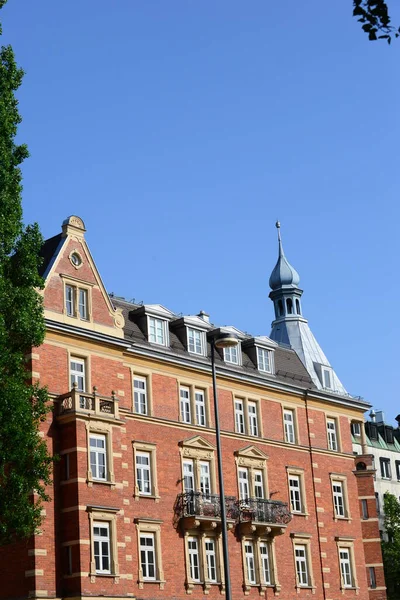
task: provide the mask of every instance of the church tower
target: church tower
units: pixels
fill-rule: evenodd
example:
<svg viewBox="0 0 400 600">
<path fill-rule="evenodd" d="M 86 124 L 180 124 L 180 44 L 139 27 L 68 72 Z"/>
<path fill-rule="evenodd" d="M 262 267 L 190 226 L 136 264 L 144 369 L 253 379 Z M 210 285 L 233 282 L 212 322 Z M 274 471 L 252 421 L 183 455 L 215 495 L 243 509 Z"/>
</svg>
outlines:
<svg viewBox="0 0 400 600">
<path fill-rule="evenodd" d="M 339 394 L 348 395 L 346 390 L 333 369 L 309 327 L 308 322 L 303 316 L 302 312 L 301 297 L 304 291 L 299 288 L 300 276 L 290 264 L 284 254 L 280 231 L 280 223 L 277 221 L 279 256 L 269 280 L 269 285 L 272 290 L 269 295 L 274 305 L 275 319 L 272 323 L 270 338 L 280 344 L 288 345 L 297 353 L 318 389 L 334 392 Z"/>
</svg>

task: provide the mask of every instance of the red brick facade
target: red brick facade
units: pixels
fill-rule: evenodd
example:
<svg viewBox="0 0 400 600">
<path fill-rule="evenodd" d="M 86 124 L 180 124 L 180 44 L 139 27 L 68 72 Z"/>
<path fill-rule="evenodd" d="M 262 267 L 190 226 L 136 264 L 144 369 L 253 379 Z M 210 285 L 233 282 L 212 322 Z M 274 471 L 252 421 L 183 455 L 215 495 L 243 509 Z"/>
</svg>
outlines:
<svg viewBox="0 0 400 600">
<path fill-rule="evenodd" d="M 47 275 L 44 299 L 49 328 L 45 343 L 32 354 L 32 374 L 51 392 L 55 407 L 42 429 L 51 451 L 61 456 L 54 469 L 54 480 L 41 531 L 31 542 L 2 550 L 2 598 L 136 598 L 140 599 L 202 597 L 217 598 L 224 592 L 220 546 L 220 522 L 218 517 L 179 518 L 177 498 L 183 491 L 183 460 L 186 455 L 195 462 L 205 460 L 211 464 L 212 493 L 219 493 L 214 474 L 216 468 L 214 419 L 210 370 L 179 361 L 169 361 L 159 354 L 147 355 L 122 339 L 120 318 L 113 313 L 80 231 L 66 227 L 63 247 Z M 238 468 L 242 465 L 263 471 L 265 497 L 290 504 L 288 474 L 294 472 L 303 484 L 302 514 L 294 514 L 289 523 L 240 522 L 238 513 L 232 513 L 228 538 L 233 599 L 279 596 L 282 600 L 298 598 L 380 600 L 386 598 L 379 541 L 367 542 L 379 538 L 373 487 L 372 471 L 355 471 L 350 430 L 351 420 L 362 420 L 362 410 L 353 405 L 291 385 L 272 385 L 234 379 L 219 373 L 218 382 L 226 496 L 239 497 Z M 203 543 L 203 538 L 214 540 L 217 563 L 217 583 L 190 580 L 188 535 Z M 180 420 L 179 385 L 191 386 L 205 393 L 208 416 L 207 427 L 184 423 Z M 262 584 L 261 572 L 255 574 L 256 585 L 247 580 L 243 536 L 260 555 L 258 543 L 269 543 L 271 584 Z M 90 307 L 89 325 L 65 316 L 65 280 L 77 286 L 88 284 Z M 256 401 L 259 421 L 259 436 L 235 433 L 234 397 Z M 109 525 L 111 552 L 110 574 L 97 573 L 93 551 L 93 522 Z M 102 435 L 107 442 L 107 482 L 93 481 L 89 459 L 89 435 Z M 151 532 L 156 547 L 157 581 L 143 581 L 138 540 L 139 532 Z M 144 446 L 152 456 L 152 493 L 147 497 L 137 492 L 134 453 Z M 85 361 L 87 392 L 96 386 L 95 397 L 87 393 L 84 407 L 78 393 L 69 394 L 71 357 Z M 147 377 L 149 415 L 134 413 L 133 375 Z M 306 549 L 308 585 L 299 586 L 296 577 L 294 544 Z M 354 586 L 344 588 L 339 563 L 339 548 L 348 549 Z M 291 408 L 296 416 L 296 444 L 285 442 L 283 408 Z M 331 482 L 342 482 L 346 517 L 335 517 Z M 326 417 L 336 419 L 340 450 L 328 450 Z M 77 272 L 70 259 L 71 252 L 79 250 L 83 265 Z M 367 499 L 370 519 L 361 520 L 361 499 Z M 370 565 L 376 570 L 376 590 L 370 588 Z"/>
</svg>

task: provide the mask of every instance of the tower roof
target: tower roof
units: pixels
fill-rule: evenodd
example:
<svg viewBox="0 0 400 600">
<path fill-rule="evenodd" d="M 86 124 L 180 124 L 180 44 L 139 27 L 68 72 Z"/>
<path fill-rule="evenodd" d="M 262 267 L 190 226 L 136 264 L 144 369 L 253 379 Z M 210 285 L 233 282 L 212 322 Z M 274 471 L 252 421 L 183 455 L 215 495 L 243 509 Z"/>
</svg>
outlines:
<svg viewBox="0 0 400 600">
<path fill-rule="evenodd" d="M 290 264 L 286 258 L 283 249 L 280 232 L 280 222 L 276 221 L 276 226 L 278 233 L 279 253 L 278 260 L 271 274 L 269 281 L 269 285 L 272 290 L 276 290 L 284 286 L 291 286 L 298 287 L 300 280 L 299 274 L 297 272 Z"/>
</svg>

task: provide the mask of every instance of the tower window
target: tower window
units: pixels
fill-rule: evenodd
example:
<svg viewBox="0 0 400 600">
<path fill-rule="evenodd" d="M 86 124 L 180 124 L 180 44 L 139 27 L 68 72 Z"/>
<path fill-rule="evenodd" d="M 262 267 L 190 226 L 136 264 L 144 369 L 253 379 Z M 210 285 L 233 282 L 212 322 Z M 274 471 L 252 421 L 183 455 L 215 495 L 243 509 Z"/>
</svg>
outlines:
<svg viewBox="0 0 400 600">
<path fill-rule="evenodd" d="M 287 298 L 286 301 L 287 313 L 289 314 L 293 314 L 293 302 L 291 298 Z"/>
<path fill-rule="evenodd" d="M 284 312 L 283 305 L 283 303 L 281 299 L 279 299 L 277 303 L 278 309 L 278 316 L 282 316 Z"/>
<path fill-rule="evenodd" d="M 297 298 L 295 302 L 296 306 L 296 313 L 300 315 L 301 314 L 300 303 L 298 299 Z"/>
</svg>

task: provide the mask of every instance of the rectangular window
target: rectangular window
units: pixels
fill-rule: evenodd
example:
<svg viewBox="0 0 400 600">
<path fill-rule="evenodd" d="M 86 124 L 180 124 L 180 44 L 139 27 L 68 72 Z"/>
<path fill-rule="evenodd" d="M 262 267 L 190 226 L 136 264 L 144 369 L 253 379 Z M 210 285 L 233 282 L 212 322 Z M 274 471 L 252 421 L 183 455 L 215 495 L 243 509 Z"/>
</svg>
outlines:
<svg viewBox="0 0 400 600">
<path fill-rule="evenodd" d="M 338 449 L 337 430 L 336 424 L 336 420 L 331 418 L 332 419 L 327 419 L 327 430 L 328 444 L 328 448 L 333 451 L 337 451 Z"/>
<path fill-rule="evenodd" d="M 396 476 L 398 481 L 400 481 L 400 461 L 396 460 L 395 462 L 396 472 Z"/>
<path fill-rule="evenodd" d="M 140 547 L 141 567 L 143 576 L 143 580 L 147 581 L 156 580 L 156 574 L 155 541 L 153 532 L 146 534 L 140 534 Z"/>
<path fill-rule="evenodd" d="M 197 537 L 188 537 L 188 548 L 189 560 L 190 576 L 193 581 L 200 582 L 200 574 L 199 551 L 199 546 Z"/>
<path fill-rule="evenodd" d="M 207 577 L 210 582 L 217 582 L 216 556 L 215 541 L 213 538 L 205 538 L 206 567 L 207 569 Z"/>
<path fill-rule="evenodd" d="M 351 427 L 352 433 L 354 437 L 360 437 L 361 435 L 361 426 L 360 422 L 353 422 L 351 425 Z"/>
<path fill-rule="evenodd" d="M 192 460 L 186 460 L 183 462 L 184 488 L 184 492 L 187 493 L 194 492 L 195 488 L 194 481 L 194 466 Z"/>
<path fill-rule="evenodd" d="M 384 458 L 380 458 L 380 463 L 381 477 L 387 479 L 391 479 L 391 472 L 390 459 Z"/>
<path fill-rule="evenodd" d="M 345 510 L 343 490 L 343 485 L 341 481 L 332 481 L 332 486 L 334 506 L 335 516 L 338 517 L 345 517 Z"/>
<path fill-rule="evenodd" d="M 196 424 L 202 426 L 206 426 L 205 402 L 204 392 L 200 390 L 195 390 L 195 402 L 196 420 Z"/>
<path fill-rule="evenodd" d="M 79 315 L 82 320 L 88 320 L 88 293 L 86 289 L 79 289 L 78 292 L 79 301 L 78 303 Z"/>
<path fill-rule="evenodd" d="M 65 288 L 65 296 L 66 310 L 66 314 L 69 316 L 75 316 L 75 289 L 74 287 L 70 285 L 66 285 Z"/>
<path fill-rule="evenodd" d="M 332 389 L 332 375 L 331 370 L 324 368 L 322 368 L 323 386 L 324 388 L 328 389 Z"/>
<path fill-rule="evenodd" d="M 235 400 L 235 424 L 236 432 L 243 434 L 245 433 L 244 418 L 243 401 L 241 400 Z"/>
<path fill-rule="evenodd" d="M 361 501 L 362 513 L 362 518 L 364 519 L 368 519 L 369 517 L 368 507 L 368 503 L 366 499 L 362 499 Z"/>
<path fill-rule="evenodd" d="M 70 376 L 71 390 L 76 382 L 77 386 L 77 390 L 84 392 L 86 391 L 85 368 L 85 360 L 76 358 L 71 358 L 70 363 Z"/>
<path fill-rule="evenodd" d="M 147 382 L 145 377 L 140 377 L 134 376 L 134 406 L 136 414 L 148 415 L 147 390 Z"/>
<path fill-rule="evenodd" d="M 301 513 L 302 511 L 301 493 L 300 480 L 300 475 L 295 475 L 289 474 L 289 487 L 290 499 L 291 511 L 295 513 Z"/>
<path fill-rule="evenodd" d="M 105 522 L 93 522 L 93 529 L 94 553 L 96 573 L 105 574 L 111 574 L 110 564 L 111 566 L 110 541 L 110 535 L 109 524 Z"/>
<path fill-rule="evenodd" d="M 180 402 L 181 416 L 181 420 L 186 423 L 191 423 L 191 415 L 190 396 L 190 392 L 189 388 L 181 387 L 180 390 Z"/>
<path fill-rule="evenodd" d="M 260 542 L 259 548 L 260 552 L 261 564 L 261 569 L 262 583 L 267 584 L 272 584 L 271 577 L 270 561 L 269 552 L 269 546 L 267 542 Z"/>
<path fill-rule="evenodd" d="M 250 584 L 256 584 L 255 562 L 254 559 L 254 549 L 252 541 L 245 541 L 245 557 L 246 561 L 247 577 Z"/>
<path fill-rule="evenodd" d="M 348 588 L 353 587 L 353 582 L 351 566 L 350 557 L 350 552 L 348 548 L 339 548 L 340 565 L 343 587 Z"/>
<path fill-rule="evenodd" d="M 239 468 L 238 472 L 239 482 L 239 496 L 241 500 L 248 500 L 250 496 L 249 489 L 249 473 L 247 468 Z"/>
<path fill-rule="evenodd" d="M 148 317 L 149 337 L 149 342 L 154 343 L 165 346 L 166 344 L 166 321 L 164 320 L 152 317 Z"/>
<path fill-rule="evenodd" d="M 257 436 L 259 435 L 258 430 L 257 408 L 257 406 L 255 402 L 250 402 L 249 400 L 248 405 L 249 430 L 250 435 Z"/>
<path fill-rule="evenodd" d="M 298 584 L 300 586 L 309 586 L 308 567 L 307 562 L 306 547 L 303 545 L 295 545 L 294 547 L 295 553 L 296 569 Z"/>
<path fill-rule="evenodd" d="M 210 463 L 205 461 L 200 461 L 199 465 L 200 467 L 200 490 L 202 494 L 209 497 L 211 493 L 211 489 L 210 468 Z"/>
<path fill-rule="evenodd" d="M 90 434 L 90 461 L 91 471 L 93 479 L 105 481 L 107 478 L 107 470 L 106 447 L 106 436 L 97 434 Z"/>
<path fill-rule="evenodd" d="M 255 498 L 260 499 L 264 499 L 264 491 L 263 476 L 263 472 L 260 470 L 255 470 L 253 471 L 254 479 L 254 486 Z"/>
<path fill-rule="evenodd" d="M 137 486 L 140 494 L 151 495 L 152 490 L 151 483 L 151 460 L 150 453 L 146 452 L 136 451 L 135 455 L 136 457 L 136 468 Z"/>
<path fill-rule="evenodd" d="M 294 415 L 294 410 L 284 409 L 283 413 L 284 417 L 284 427 L 285 441 L 289 443 L 294 444 L 296 440 L 295 439 Z"/>
<path fill-rule="evenodd" d="M 224 348 L 224 360 L 225 362 L 238 365 L 239 363 L 239 351 L 238 346 L 231 346 L 233 347 Z"/>
<path fill-rule="evenodd" d="M 204 355 L 204 332 L 189 327 L 187 328 L 188 344 L 188 351 L 197 354 Z"/>
<path fill-rule="evenodd" d="M 370 586 L 373 590 L 374 589 L 377 587 L 376 582 L 375 568 L 373 567 L 369 567 L 369 572 Z"/>
<path fill-rule="evenodd" d="M 379 493 L 375 492 L 376 507 L 377 515 L 380 515 L 380 504 Z"/>
<path fill-rule="evenodd" d="M 257 347 L 257 351 L 258 369 L 261 371 L 270 373 L 272 372 L 271 361 L 271 351 L 267 350 L 263 348 Z"/>
</svg>

